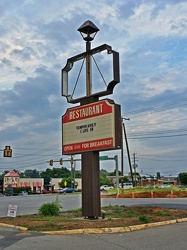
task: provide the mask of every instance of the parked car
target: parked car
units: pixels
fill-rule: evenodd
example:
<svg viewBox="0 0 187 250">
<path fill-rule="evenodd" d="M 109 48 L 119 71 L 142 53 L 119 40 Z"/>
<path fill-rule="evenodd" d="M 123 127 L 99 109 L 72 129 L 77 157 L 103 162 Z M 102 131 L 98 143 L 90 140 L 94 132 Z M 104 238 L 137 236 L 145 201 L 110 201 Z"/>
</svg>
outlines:
<svg viewBox="0 0 187 250">
<path fill-rule="evenodd" d="M 133 186 L 131 182 L 126 182 L 128 183 L 123 183 L 123 188 L 126 189 L 133 188 Z"/>
<path fill-rule="evenodd" d="M 27 196 L 28 194 L 28 192 L 24 191 L 20 191 L 22 192 L 18 193 L 18 196 Z"/>
<path fill-rule="evenodd" d="M 49 194 L 50 193 L 49 190 L 42 190 L 42 194 Z"/>
<path fill-rule="evenodd" d="M 56 190 L 55 189 L 55 193 L 63 193 L 63 188 L 61 188 Z"/>
<path fill-rule="evenodd" d="M 61 189 L 63 190 L 59 190 L 60 192 L 58 193 L 72 193 L 77 192 L 77 189 L 76 188 L 72 188 L 68 187 L 66 188 Z"/>
<path fill-rule="evenodd" d="M 101 187 L 100 185 L 100 191 L 106 191 L 114 188 L 111 186 L 106 185 L 102 185 Z"/>
<path fill-rule="evenodd" d="M 170 188 L 172 187 L 168 184 L 162 184 L 164 185 L 160 185 L 159 188 Z"/>
<path fill-rule="evenodd" d="M 124 189 L 133 188 L 133 186 L 131 182 L 126 182 L 128 183 L 123 183 L 123 187 Z M 120 182 L 119 187 L 120 188 L 122 188 L 122 184 Z"/>
</svg>

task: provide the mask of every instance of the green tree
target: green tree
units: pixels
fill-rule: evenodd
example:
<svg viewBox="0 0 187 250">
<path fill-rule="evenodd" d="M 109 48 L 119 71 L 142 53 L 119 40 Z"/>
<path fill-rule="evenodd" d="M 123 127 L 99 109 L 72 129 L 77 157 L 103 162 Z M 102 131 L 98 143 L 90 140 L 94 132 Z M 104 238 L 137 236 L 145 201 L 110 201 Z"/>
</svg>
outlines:
<svg viewBox="0 0 187 250">
<path fill-rule="evenodd" d="M 5 195 L 8 196 L 12 196 L 13 194 L 13 187 L 12 189 L 11 185 L 8 185 L 5 191 Z"/>
<path fill-rule="evenodd" d="M 75 178 L 81 178 L 82 176 L 82 174 L 80 170 L 75 170 Z"/>
<path fill-rule="evenodd" d="M 105 170 L 101 169 L 100 172 L 100 186 L 103 185 L 109 185 L 110 183 L 108 179 L 107 180 L 108 172 Z"/>
<path fill-rule="evenodd" d="M 44 171 L 42 171 L 40 175 L 42 179 L 43 178 L 66 178 L 71 176 L 71 171 L 70 171 L 65 167 L 61 167 L 63 168 L 54 168 L 52 169 L 48 168 Z"/>
<path fill-rule="evenodd" d="M 102 169 L 100 171 L 100 175 L 104 175 L 107 176 L 109 174 L 106 170 Z"/>
<path fill-rule="evenodd" d="M 72 179 L 71 177 L 66 177 L 68 178 L 63 178 L 60 183 L 60 187 L 63 188 L 67 187 L 71 187 Z M 67 185 L 65 186 L 64 184 L 66 181 Z"/>
<path fill-rule="evenodd" d="M 44 171 L 42 171 L 40 175 L 41 175 L 41 178 L 52 178 L 52 170 L 49 168 L 48 168 Z"/>
<path fill-rule="evenodd" d="M 161 175 L 160 172 L 157 172 L 156 178 L 159 179 L 161 179 Z"/>
<path fill-rule="evenodd" d="M 129 182 L 129 178 L 126 176 L 124 176 L 123 181 L 124 183 Z"/>
<path fill-rule="evenodd" d="M 108 176 L 116 176 L 116 169 L 112 172 L 108 173 Z M 121 171 L 118 170 L 118 174 L 121 175 Z"/>
<path fill-rule="evenodd" d="M 108 176 L 102 175 L 100 175 L 100 186 L 103 185 L 111 185 L 111 183 L 107 177 Z"/>
<path fill-rule="evenodd" d="M 35 170 L 37 169 L 31 170 L 33 169 L 28 169 L 23 172 L 25 173 L 21 173 L 20 176 L 22 178 L 40 178 L 40 174 L 39 171 Z"/>
<path fill-rule="evenodd" d="M 21 172 L 21 177 L 26 178 L 31 178 L 32 174 L 32 170 L 30 169 L 25 170 L 22 174 Z"/>
<path fill-rule="evenodd" d="M 67 167 L 62 167 L 61 170 L 61 176 L 59 177 L 63 178 L 67 177 L 66 178 L 71 176 L 71 171 L 66 168 Z"/>
<path fill-rule="evenodd" d="M 184 173 L 179 173 L 179 176 L 178 177 L 181 184 L 186 185 L 187 185 L 187 172 L 182 172 Z"/>
</svg>

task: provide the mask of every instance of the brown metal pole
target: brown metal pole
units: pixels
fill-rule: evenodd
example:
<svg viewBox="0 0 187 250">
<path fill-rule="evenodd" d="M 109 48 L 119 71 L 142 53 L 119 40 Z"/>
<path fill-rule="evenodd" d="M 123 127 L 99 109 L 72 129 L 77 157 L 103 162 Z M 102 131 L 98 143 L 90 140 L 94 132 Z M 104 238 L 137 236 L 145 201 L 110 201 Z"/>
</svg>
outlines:
<svg viewBox="0 0 187 250">
<path fill-rule="evenodd" d="M 91 48 L 91 43 L 92 42 L 88 41 L 86 43 L 86 50 L 87 54 L 86 59 L 86 96 L 90 96 L 91 95 L 92 87 L 91 71 L 91 60 L 90 56 L 89 51 Z"/>
<path fill-rule="evenodd" d="M 82 153 L 82 215 L 86 218 L 94 219 L 99 217 L 101 214 L 100 188 L 100 176 L 99 155 L 99 151 L 93 151 L 89 152 L 86 152 Z M 90 56 L 89 51 L 91 48 L 91 44 L 88 40 L 86 43 L 87 58 L 86 56 L 86 94 L 88 98 L 85 99 L 81 101 L 81 105 L 83 105 L 98 101 L 98 97 L 92 98 L 90 97 L 91 93 L 92 84 L 91 79 L 91 60 Z"/>
</svg>

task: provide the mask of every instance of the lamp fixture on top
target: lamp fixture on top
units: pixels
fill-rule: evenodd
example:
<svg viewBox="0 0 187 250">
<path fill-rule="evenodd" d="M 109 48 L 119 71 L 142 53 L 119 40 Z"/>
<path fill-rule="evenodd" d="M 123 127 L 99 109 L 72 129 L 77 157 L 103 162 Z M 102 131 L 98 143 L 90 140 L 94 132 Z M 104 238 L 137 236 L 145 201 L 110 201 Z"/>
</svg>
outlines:
<svg viewBox="0 0 187 250">
<path fill-rule="evenodd" d="M 99 28 L 97 28 L 97 26 L 92 22 L 88 20 L 89 21 L 85 21 L 78 29 L 78 30 L 85 41 L 88 42 L 92 41 L 96 35 L 99 30 Z"/>
</svg>

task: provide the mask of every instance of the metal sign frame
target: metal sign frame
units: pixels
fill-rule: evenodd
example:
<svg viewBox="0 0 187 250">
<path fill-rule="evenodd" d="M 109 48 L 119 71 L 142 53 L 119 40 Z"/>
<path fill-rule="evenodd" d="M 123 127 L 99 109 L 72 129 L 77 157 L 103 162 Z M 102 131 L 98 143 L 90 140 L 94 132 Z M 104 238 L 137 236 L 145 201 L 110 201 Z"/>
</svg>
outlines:
<svg viewBox="0 0 187 250">
<path fill-rule="evenodd" d="M 106 44 L 104 44 L 100 46 L 85 52 L 77 55 L 68 59 L 67 60 L 66 66 L 62 69 L 62 96 L 64 96 L 67 98 L 67 102 L 72 103 L 77 103 L 81 102 L 84 98 L 88 98 L 88 96 L 73 99 L 73 96 L 69 93 L 68 92 L 68 72 L 72 69 L 75 62 L 84 59 L 88 54 L 91 55 L 98 53 L 102 51 L 107 50 L 108 55 L 109 54 L 113 54 L 113 78 L 107 85 L 107 86 L 106 90 L 99 92 L 91 94 L 92 97 L 99 97 L 108 95 L 113 93 L 113 90 L 116 84 L 120 83 L 119 63 L 119 53 L 113 50 L 111 46 Z"/>
</svg>

